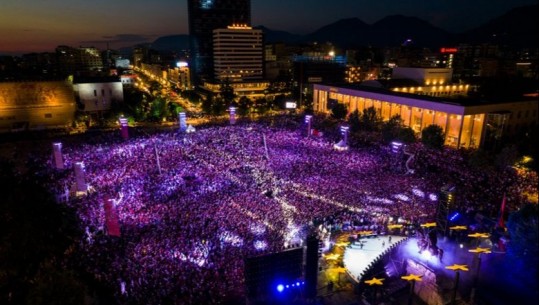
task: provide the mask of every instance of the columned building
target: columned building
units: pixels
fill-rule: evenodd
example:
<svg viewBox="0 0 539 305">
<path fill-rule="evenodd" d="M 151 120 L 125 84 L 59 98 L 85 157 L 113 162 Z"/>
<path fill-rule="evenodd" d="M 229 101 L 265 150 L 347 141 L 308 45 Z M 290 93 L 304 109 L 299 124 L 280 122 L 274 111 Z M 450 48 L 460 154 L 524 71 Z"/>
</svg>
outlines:
<svg viewBox="0 0 539 305">
<path fill-rule="evenodd" d="M 397 114 L 401 117 L 405 125 L 411 128 L 419 135 L 424 128 L 432 124 L 440 125 L 445 134 L 445 144 L 457 148 L 476 148 L 481 147 L 487 137 L 499 137 L 503 134 L 514 134 L 524 127 L 529 127 L 538 123 L 538 104 L 536 100 L 499 103 L 475 103 L 407 93 L 398 92 L 366 86 L 349 85 L 335 86 L 315 84 L 313 98 L 314 111 L 328 114 L 335 103 L 340 103 L 346 105 L 349 112 L 357 110 L 361 113 L 367 108 L 374 107 L 381 118 L 386 121 Z"/>
<path fill-rule="evenodd" d="M 220 29 L 213 30 L 213 50 L 214 72 L 214 79 L 220 81 L 236 82 L 261 80 L 263 77 L 263 37 L 261 30 L 253 29 L 249 26 L 236 24 Z"/>
</svg>

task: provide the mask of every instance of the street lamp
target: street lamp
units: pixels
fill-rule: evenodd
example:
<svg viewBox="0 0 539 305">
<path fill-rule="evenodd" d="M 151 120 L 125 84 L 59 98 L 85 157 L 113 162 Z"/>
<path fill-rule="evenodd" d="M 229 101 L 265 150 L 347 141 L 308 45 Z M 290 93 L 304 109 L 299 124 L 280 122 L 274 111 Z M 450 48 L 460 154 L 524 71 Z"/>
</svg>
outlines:
<svg viewBox="0 0 539 305">
<path fill-rule="evenodd" d="M 474 257 L 476 257 L 477 266 L 475 275 L 474 276 L 474 282 L 470 298 L 470 304 L 474 304 L 475 302 L 475 298 L 476 290 L 478 286 L 479 279 L 479 275 L 481 264 L 481 254 L 490 254 L 491 250 L 487 248 L 484 248 L 478 247 L 474 249 L 470 249 L 469 252 L 474 253 L 475 253 Z"/>
<path fill-rule="evenodd" d="M 406 276 L 401 276 L 401 279 L 411 282 L 411 287 L 408 301 L 408 305 L 411 305 L 412 303 L 413 297 L 415 290 L 415 283 L 418 281 L 422 281 L 421 277 L 420 275 L 410 274 Z"/>
<path fill-rule="evenodd" d="M 467 265 L 461 265 L 455 264 L 453 265 L 444 267 L 446 268 L 446 269 L 454 271 L 456 274 L 455 280 L 455 284 L 451 300 L 451 305 L 455 305 L 456 303 L 456 297 L 458 286 L 460 275 L 460 271 L 469 271 Z"/>
</svg>

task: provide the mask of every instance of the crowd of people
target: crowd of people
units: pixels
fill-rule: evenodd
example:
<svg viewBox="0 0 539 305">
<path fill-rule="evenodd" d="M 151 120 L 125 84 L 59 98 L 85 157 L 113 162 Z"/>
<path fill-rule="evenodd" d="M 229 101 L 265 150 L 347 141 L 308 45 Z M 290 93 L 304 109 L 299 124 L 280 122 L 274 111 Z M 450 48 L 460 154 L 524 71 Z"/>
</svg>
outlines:
<svg viewBox="0 0 539 305">
<path fill-rule="evenodd" d="M 446 158 L 433 156 L 421 151 L 412 165 L 418 169 L 413 175 L 394 169 L 396 157 L 390 150 L 371 147 L 335 152 L 333 144 L 323 137 L 307 136 L 301 131 L 254 124 L 201 128 L 194 133 L 184 134 L 173 131 L 137 136 L 123 142 L 117 134 L 88 143 L 65 143 L 62 154 L 68 174 L 58 175 L 51 187 L 60 191 L 76 183 L 75 174 L 70 172 L 75 162 L 84 162 L 88 194 L 71 198 L 66 203 L 77 210 L 85 237 L 78 246 L 82 257 L 76 262 L 98 280 L 113 288 L 118 301 L 123 304 L 163 304 L 168 300 L 182 304 L 215 304 L 244 296 L 243 258 L 281 250 L 302 243 L 310 227 L 320 233 L 351 229 L 386 230 L 389 222 L 416 223 L 434 220 L 440 189 L 450 180 L 457 185 L 464 209 L 497 208 L 501 199 L 498 184 L 503 185 L 512 204 L 521 204 L 525 199 L 518 196 L 519 188 L 537 186 L 537 177 L 495 176 L 471 172 L 465 165 L 455 165 Z M 114 198 L 121 231 L 121 237 L 107 237 L 104 206 L 105 198 Z M 439 165 L 440 172 L 429 172 L 427 162 Z"/>
</svg>

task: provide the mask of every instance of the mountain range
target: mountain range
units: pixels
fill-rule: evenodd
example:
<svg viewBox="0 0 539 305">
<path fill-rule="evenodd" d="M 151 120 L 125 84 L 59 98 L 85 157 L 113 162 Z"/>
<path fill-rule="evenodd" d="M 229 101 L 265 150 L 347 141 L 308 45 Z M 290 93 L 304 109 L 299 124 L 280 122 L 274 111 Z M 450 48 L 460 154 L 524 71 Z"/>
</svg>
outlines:
<svg viewBox="0 0 539 305">
<path fill-rule="evenodd" d="M 342 19 L 322 27 L 308 35 L 300 35 L 278 30 L 270 29 L 263 26 L 254 27 L 264 32 L 264 39 L 266 43 L 273 43 L 282 42 L 288 44 L 301 44 L 313 42 L 324 43 L 328 42 L 343 48 L 366 46 L 384 47 L 401 45 L 406 41 L 416 46 L 429 47 L 451 46 L 457 43 L 491 43 L 519 47 L 538 47 L 539 31 L 537 21 L 539 4 L 512 9 L 503 15 L 493 19 L 480 26 L 462 33 L 451 33 L 443 29 L 439 28 L 420 18 L 397 15 L 388 16 L 372 24 L 368 24 L 357 18 Z M 160 37 L 151 44 L 151 48 L 161 51 L 181 51 L 189 48 L 189 35 L 172 35 Z"/>
</svg>

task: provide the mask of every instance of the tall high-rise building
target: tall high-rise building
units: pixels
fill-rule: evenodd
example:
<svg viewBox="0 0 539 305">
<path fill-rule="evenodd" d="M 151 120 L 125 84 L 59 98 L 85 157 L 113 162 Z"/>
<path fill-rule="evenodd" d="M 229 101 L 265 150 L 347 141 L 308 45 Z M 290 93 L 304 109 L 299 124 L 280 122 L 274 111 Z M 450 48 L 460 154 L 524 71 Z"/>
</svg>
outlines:
<svg viewBox="0 0 539 305">
<path fill-rule="evenodd" d="M 250 0 L 188 0 L 188 15 L 191 55 L 191 64 L 193 79 L 198 83 L 201 79 L 208 78 L 213 76 L 213 30 L 221 28 L 225 28 L 233 24 L 251 24 L 251 4 Z"/>
<path fill-rule="evenodd" d="M 243 25 L 233 25 L 226 28 L 214 30 L 213 51 L 214 73 L 214 79 L 218 81 L 225 81 L 236 82 L 262 80 L 263 76 L 263 46 L 262 31 Z"/>
</svg>

